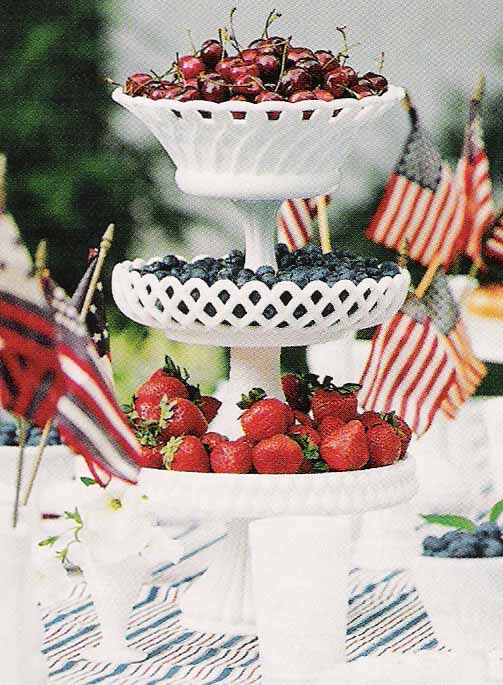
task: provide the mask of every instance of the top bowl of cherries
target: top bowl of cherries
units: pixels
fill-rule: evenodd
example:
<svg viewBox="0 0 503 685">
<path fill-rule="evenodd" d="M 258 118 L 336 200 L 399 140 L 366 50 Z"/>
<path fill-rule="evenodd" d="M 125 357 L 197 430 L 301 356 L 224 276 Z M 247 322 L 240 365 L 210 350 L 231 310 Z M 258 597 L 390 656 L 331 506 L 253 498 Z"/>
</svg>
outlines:
<svg viewBox="0 0 503 685">
<path fill-rule="evenodd" d="M 262 35 L 244 47 L 237 40 L 231 15 L 231 29 L 219 29 L 218 38 L 210 38 L 191 54 L 179 55 L 165 74 L 133 73 L 113 92 L 114 99 L 144 121 L 164 146 L 179 169 L 177 181 L 182 190 L 196 194 L 229 197 L 281 198 L 314 195 L 332 191 L 338 184 L 338 170 L 350 146 L 351 136 L 362 124 L 380 115 L 404 96 L 404 90 L 390 85 L 381 73 L 371 71 L 359 72 L 347 63 L 349 58 L 345 28 L 337 28 L 343 38 L 343 50 L 338 52 L 327 49 L 315 50 L 293 44 L 291 37 L 269 36 L 269 26 L 279 15 L 273 11 L 268 18 Z M 259 186 L 245 193 L 232 183 L 232 176 L 251 174 L 255 176 L 285 176 L 280 190 L 271 178 L 263 178 Z M 292 178 L 306 173 L 307 167 L 312 177 L 313 162 L 317 164 L 318 181 L 306 184 L 307 179 Z M 219 145 L 211 149 L 218 128 L 221 135 Z M 323 178 L 323 163 L 332 168 L 327 178 Z M 243 142 L 243 127 L 247 130 L 248 142 Z M 255 185 L 250 177 L 245 183 Z M 193 136 L 197 125 L 197 141 Z"/>
</svg>

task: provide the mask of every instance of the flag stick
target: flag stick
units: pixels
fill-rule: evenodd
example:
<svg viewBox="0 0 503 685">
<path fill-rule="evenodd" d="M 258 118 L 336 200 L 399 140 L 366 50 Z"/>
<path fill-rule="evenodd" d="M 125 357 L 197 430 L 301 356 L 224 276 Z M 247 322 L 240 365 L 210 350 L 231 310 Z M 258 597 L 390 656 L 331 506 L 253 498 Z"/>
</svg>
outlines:
<svg viewBox="0 0 503 685">
<path fill-rule="evenodd" d="M 483 96 L 485 87 L 485 77 L 482 73 L 472 96 L 472 102 L 480 102 Z"/>
<path fill-rule="evenodd" d="M 22 481 L 22 477 L 24 462 L 24 455 L 27 433 L 27 423 L 23 418 L 19 418 L 19 446 L 17 470 L 16 478 L 15 495 L 12 523 L 14 530 L 17 526 L 19 513 L 19 504 Z"/>
<path fill-rule="evenodd" d="M 100 277 L 104 262 L 112 243 L 114 232 L 114 224 L 110 224 L 103 235 L 100 245 L 100 249 L 95 270 L 94 269 L 93 277 L 90 283 L 80 315 L 80 319 L 83 323 L 86 317 Z M 45 425 L 39 443 L 35 461 L 32 472 L 23 503 L 26 506 L 29 500 L 40 466 L 52 424 L 52 418 Z M 42 274 L 43 266 L 41 271 L 36 273 Z M 45 252 L 44 255 L 44 267 L 45 265 Z"/>
<path fill-rule="evenodd" d="M 415 294 L 418 299 L 421 299 L 430 285 L 438 269 L 441 264 L 441 256 L 440 252 L 436 252 L 431 261 L 424 275 L 416 289 Z"/>
<path fill-rule="evenodd" d="M 331 251 L 330 233 L 327 210 L 326 195 L 318 196 L 317 203 L 317 210 L 321 245 L 323 254 L 325 254 Z"/>
<path fill-rule="evenodd" d="M 86 295 L 80 314 L 80 321 L 85 321 L 90 306 L 96 289 L 106 257 L 110 249 L 114 235 L 114 224 L 110 224 L 103 235 L 100 245 L 99 253 L 95 270 Z"/>
<path fill-rule="evenodd" d="M 6 167 L 7 163 L 6 158 L 3 154 L 0 154 L 0 213 L 3 213 L 5 210 L 5 187 Z"/>
</svg>

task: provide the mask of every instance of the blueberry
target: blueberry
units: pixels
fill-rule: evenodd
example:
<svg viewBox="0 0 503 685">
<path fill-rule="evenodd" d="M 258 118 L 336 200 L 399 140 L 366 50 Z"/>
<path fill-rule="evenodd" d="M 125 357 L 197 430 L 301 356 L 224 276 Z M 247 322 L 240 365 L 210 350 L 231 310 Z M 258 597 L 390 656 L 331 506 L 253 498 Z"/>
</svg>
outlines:
<svg viewBox="0 0 503 685">
<path fill-rule="evenodd" d="M 309 272 L 309 278 L 311 281 L 316 280 L 326 281 L 326 280 L 330 275 L 330 270 L 323 266 L 319 266 L 312 268 Z"/>
<path fill-rule="evenodd" d="M 293 255 L 289 253 L 285 255 L 278 260 L 278 265 L 280 269 L 284 269 L 289 268 L 293 266 L 295 262 L 295 259 Z"/>
<path fill-rule="evenodd" d="M 480 548 L 475 537 L 469 534 L 465 534 L 460 537 L 450 542 L 448 547 L 449 557 L 452 558 L 475 558 L 479 556 L 480 552 Z"/>
<path fill-rule="evenodd" d="M 167 255 L 163 257 L 162 261 L 163 265 L 169 269 L 171 269 L 174 267 L 178 266 L 179 262 L 178 258 L 174 255 Z"/>
<path fill-rule="evenodd" d="M 276 259 L 280 259 L 283 256 L 289 254 L 289 249 L 287 245 L 283 243 L 277 243 L 275 247 L 275 251 Z"/>
<path fill-rule="evenodd" d="M 291 278 L 292 282 L 299 286 L 300 288 L 304 288 L 309 282 L 309 270 L 302 267 L 296 267 L 291 273 Z"/>
<path fill-rule="evenodd" d="M 202 281 L 207 281 L 208 279 L 208 274 L 206 270 L 204 268 L 196 266 L 191 266 L 193 267 L 189 268 L 188 273 L 189 273 L 191 278 L 198 278 L 204 280 Z"/>
<path fill-rule="evenodd" d="M 369 278 L 374 278 L 372 279 L 378 280 L 382 275 L 381 271 L 377 268 L 369 267 L 367 267 L 366 273 Z"/>
<path fill-rule="evenodd" d="M 497 540 L 501 540 L 501 530 L 498 525 L 493 523 L 485 522 L 479 525 L 475 533 L 479 539 L 491 538 Z"/>
<path fill-rule="evenodd" d="M 274 274 L 274 269 L 272 266 L 268 265 L 263 265 L 258 268 L 255 273 L 258 278 L 259 278 L 265 274 Z"/>
<path fill-rule="evenodd" d="M 230 280 L 234 282 L 236 279 L 235 273 L 233 269 L 227 268 L 222 268 L 218 273 L 218 278 L 221 280 Z"/>
<path fill-rule="evenodd" d="M 143 268 L 144 273 L 155 273 L 159 270 L 163 270 L 164 266 L 161 262 L 157 261 L 153 262 L 154 263 L 144 265 Z"/>
<path fill-rule="evenodd" d="M 442 535 L 441 539 L 447 544 L 451 543 L 453 541 L 460 539 L 464 535 L 463 531 L 459 530 L 454 530 L 448 532 L 443 535 Z"/>
<path fill-rule="evenodd" d="M 274 285 L 278 282 L 278 280 L 275 274 L 271 274 L 267 273 L 260 278 L 261 282 L 271 288 Z"/>
<path fill-rule="evenodd" d="M 332 274 L 327 277 L 326 282 L 327 285 L 332 286 L 336 284 L 340 279 L 339 278 L 336 274 Z"/>
<path fill-rule="evenodd" d="M 398 274 L 400 270 L 397 264 L 393 262 L 389 261 L 386 261 L 381 263 L 381 273 L 384 275 L 393 276 Z"/>
<path fill-rule="evenodd" d="M 365 260 L 365 264 L 367 268 L 377 268 L 379 264 L 378 259 L 374 257 L 370 257 Z"/>
<path fill-rule="evenodd" d="M 447 549 L 448 543 L 444 540 L 435 536 L 427 536 L 423 541 L 423 547 L 425 551 L 437 552 Z"/>
<path fill-rule="evenodd" d="M 237 279 L 236 284 L 240 287 L 244 285 L 246 283 L 250 281 L 255 279 L 255 274 L 252 270 L 248 269 L 242 269 L 239 273 Z"/>
<path fill-rule="evenodd" d="M 225 263 L 229 265 L 236 265 L 242 267 L 244 266 L 245 257 L 243 253 L 239 250 L 232 250 L 225 259 Z"/>
<path fill-rule="evenodd" d="M 488 538 L 481 542 L 482 550 L 482 555 L 485 557 L 498 557 L 503 556 L 503 543 L 502 541 L 490 538 Z"/>
</svg>

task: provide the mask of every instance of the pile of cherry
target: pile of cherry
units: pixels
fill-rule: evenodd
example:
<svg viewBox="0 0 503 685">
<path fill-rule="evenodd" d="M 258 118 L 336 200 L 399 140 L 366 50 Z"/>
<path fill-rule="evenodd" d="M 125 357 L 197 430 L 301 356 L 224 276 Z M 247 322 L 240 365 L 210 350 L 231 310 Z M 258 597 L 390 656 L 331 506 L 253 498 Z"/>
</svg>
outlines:
<svg viewBox="0 0 503 685">
<path fill-rule="evenodd" d="M 287 374 L 281 378 L 286 401 L 267 397 L 262 389 L 254 388 L 237 404 L 243 410 L 240 420 L 243 436 L 231 441 L 227 436 L 208 430 L 208 424 L 218 413 L 221 404 L 216 398 L 201 396 L 197 387 L 190 384 L 188 373 L 176 366 L 167 356 L 165 366 L 157 371 L 137 389 L 128 416 L 141 447 L 138 463 L 142 467 L 192 472 L 286 474 L 357 470 L 391 465 L 405 456 L 411 437 L 410 427 L 394 413 L 359 412 L 357 394 L 360 386 L 351 384 L 336 388 L 329 376 L 320 381 L 319 376 Z"/>
<path fill-rule="evenodd" d="M 231 32 L 226 29 L 219 30 L 219 39 L 207 39 L 195 53 L 179 56 L 168 71 L 162 75 L 151 73 L 136 73 L 128 76 L 123 92 L 133 97 L 142 96 L 154 100 L 167 99 L 181 101 L 203 100 L 215 103 L 238 101 L 257 103 L 273 101 L 284 101 L 295 102 L 313 100 L 330 101 L 341 98 L 354 98 L 359 99 L 386 92 L 388 85 L 387 79 L 379 73 L 369 71 L 361 74 L 347 64 L 348 48 L 344 27 L 338 28 L 344 38 L 344 50 L 336 53 L 324 49 L 314 51 L 306 47 L 293 47 L 290 38 L 267 35 L 270 24 L 281 15 L 273 11 L 269 16 L 262 37 L 252 41 L 247 48 L 243 48 L 237 40 L 233 27 L 231 14 Z M 271 119 L 279 119 L 279 112 L 267 112 Z M 244 116 L 244 112 L 235 112 L 236 117 Z M 236 54 L 228 54 L 231 45 Z M 310 112 L 305 112 L 305 118 L 309 118 Z"/>
</svg>

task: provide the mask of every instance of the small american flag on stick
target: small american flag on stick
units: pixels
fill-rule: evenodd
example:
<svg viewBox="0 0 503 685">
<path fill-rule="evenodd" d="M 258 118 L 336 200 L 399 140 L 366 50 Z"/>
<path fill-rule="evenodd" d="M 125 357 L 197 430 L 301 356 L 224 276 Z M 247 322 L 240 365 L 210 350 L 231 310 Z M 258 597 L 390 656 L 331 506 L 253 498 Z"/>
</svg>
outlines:
<svg viewBox="0 0 503 685">
<path fill-rule="evenodd" d="M 436 328 L 445 338 L 446 349 L 456 369 L 456 383 L 454 384 L 443 408 L 444 412 L 450 417 L 454 417 L 463 403 L 472 396 L 487 373 L 486 367 L 474 354 L 462 320 L 460 310 L 453 297 L 449 287 L 447 277 L 442 270 L 438 270 L 423 297 L 422 301 L 425 306 L 429 316 Z"/>
<path fill-rule="evenodd" d="M 446 348 L 443 337 L 436 328 L 427 313 L 426 306 L 411 293 L 399 312 L 388 322 L 379 326 L 374 336 L 370 354 L 360 382 L 362 386 L 359 396 L 362 407 L 367 410 L 387 412 L 393 410 L 408 423 L 416 434 L 421 435 L 427 430 L 449 396 L 456 382 L 456 368 Z"/>
<path fill-rule="evenodd" d="M 491 225 L 487 228 L 482 240 L 482 257 L 484 262 L 491 272 L 495 268 L 496 272 L 500 275 L 503 268 L 503 205 L 499 210 Z"/>
<path fill-rule="evenodd" d="M 312 224 L 317 215 L 317 198 L 309 199 L 289 199 L 284 201 L 278 214 L 278 241 L 286 244 L 291 251 L 303 246 L 311 239 L 312 233 Z M 326 203 L 330 202 L 330 196 L 326 195 Z"/>
<path fill-rule="evenodd" d="M 113 371 L 111 362 L 109 333 L 107 325 L 105 303 L 102 280 L 100 279 L 97 284 L 85 320 L 86 325 L 89 335 L 95 346 L 99 359 L 100 366 L 106 379 L 113 388 Z M 98 264 L 99 248 L 93 248 L 89 251 L 88 266 L 72 297 L 72 303 L 78 312 L 82 312 L 87 293 Z"/>
<path fill-rule="evenodd" d="M 399 162 L 387 185 L 383 196 L 366 233 L 369 239 L 399 251 L 406 239 L 410 258 L 427 266 L 437 253 L 440 257 L 440 263 L 448 268 L 459 251 L 464 217 L 464 203 L 462 194 L 450 167 L 443 161 L 428 132 L 419 123 L 416 111 L 409 102 L 409 113 L 412 127 Z"/>
<path fill-rule="evenodd" d="M 463 238 L 465 243 L 464 252 L 475 262 L 480 261 L 481 255 L 481 242 L 483 233 L 494 219 L 494 207 L 491 180 L 489 174 L 489 164 L 484 145 L 480 116 L 480 104 L 483 91 L 484 82 L 482 78 L 476 93 L 470 103 L 469 118 L 465 131 L 463 154 L 459 161 L 456 175 L 466 202 L 463 233 Z"/>
</svg>

